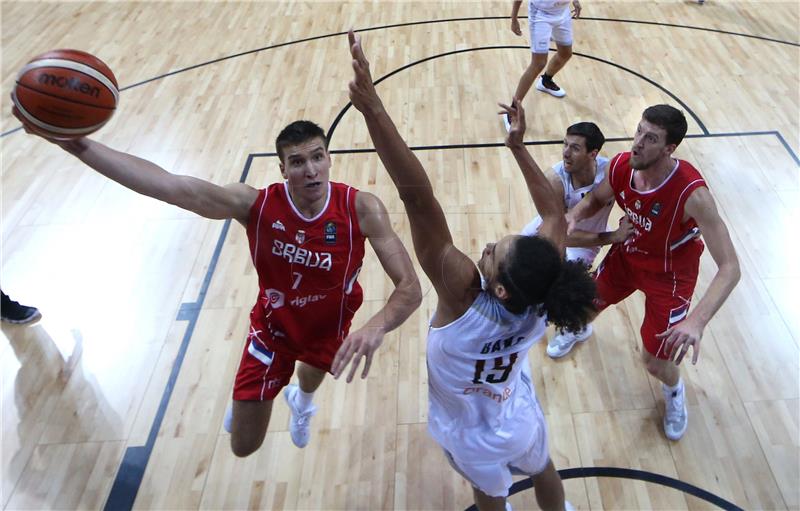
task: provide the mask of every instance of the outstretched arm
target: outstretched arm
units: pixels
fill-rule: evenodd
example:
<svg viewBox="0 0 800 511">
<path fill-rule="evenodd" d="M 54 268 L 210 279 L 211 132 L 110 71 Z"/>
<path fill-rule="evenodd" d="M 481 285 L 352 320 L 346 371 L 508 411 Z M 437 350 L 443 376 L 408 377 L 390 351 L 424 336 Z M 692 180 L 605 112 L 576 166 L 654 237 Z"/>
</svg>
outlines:
<svg viewBox="0 0 800 511">
<path fill-rule="evenodd" d="M 177 206 L 208 218 L 217 219 L 233 218 L 244 224 L 247 222 L 250 208 L 258 194 L 256 189 L 241 183 L 234 183 L 223 187 L 194 177 L 173 174 L 151 162 L 126 153 L 119 152 L 88 138 L 82 138 L 74 140 L 62 141 L 49 140 L 76 157 L 99 173 L 136 192 Z M 28 132 L 38 134 L 36 130 L 28 126 L 15 109 L 14 115 L 20 119 Z"/>
<path fill-rule="evenodd" d="M 704 328 L 726 300 L 738 282 L 741 274 L 738 258 L 727 228 L 719 215 L 714 201 L 709 190 L 704 187 L 694 190 L 687 200 L 684 208 L 685 214 L 695 219 L 702 234 L 711 255 L 717 265 L 718 269 L 707 290 L 696 307 L 684 321 L 656 336 L 665 340 L 665 351 L 670 354 L 670 359 L 675 361 L 676 365 L 680 363 L 688 351 L 689 347 L 693 347 L 692 363 L 696 364 L 699 356 L 700 344 Z"/>
<path fill-rule="evenodd" d="M 566 223 L 564 215 L 564 209 L 563 194 L 557 194 L 544 174 L 523 143 L 523 138 L 526 127 L 525 113 L 520 101 L 515 98 L 511 106 L 500 104 L 504 114 L 509 116 L 511 128 L 506 139 L 506 143 L 516 160 L 525 180 L 529 193 L 542 220 L 542 224 L 537 234 L 552 241 L 558 249 L 563 252 L 566 233 Z"/>
<path fill-rule="evenodd" d="M 394 123 L 384 107 L 373 85 L 368 62 L 362 50 L 360 38 L 350 31 L 348 35 L 355 78 L 349 84 L 351 102 L 363 115 L 376 150 L 382 162 L 398 191 L 409 219 L 414 247 L 420 264 L 436 289 L 440 299 L 452 305 L 470 303 L 475 296 L 466 297 L 465 290 L 476 284 L 479 276 L 473 262 L 453 246 L 452 237 L 440 204 L 434 195 L 432 187 L 424 168 L 399 134 Z"/>
<path fill-rule="evenodd" d="M 399 326 L 419 307 L 422 297 L 419 282 L 409 255 L 402 242 L 392 228 L 385 206 L 377 197 L 361 190 L 356 197 L 356 204 L 361 231 L 368 239 L 385 271 L 395 286 L 384 307 L 369 319 L 365 325 L 358 330 L 349 334 L 336 354 L 332 366 L 332 374 L 337 378 L 343 373 L 351 359 L 353 360 L 347 381 L 351 381 L 363 356 L 365 360 L 361 375 L 362 379 L 366 377 L 371 366 L 373 355 L 383 341 L 384 335 Z"/>
</svg>

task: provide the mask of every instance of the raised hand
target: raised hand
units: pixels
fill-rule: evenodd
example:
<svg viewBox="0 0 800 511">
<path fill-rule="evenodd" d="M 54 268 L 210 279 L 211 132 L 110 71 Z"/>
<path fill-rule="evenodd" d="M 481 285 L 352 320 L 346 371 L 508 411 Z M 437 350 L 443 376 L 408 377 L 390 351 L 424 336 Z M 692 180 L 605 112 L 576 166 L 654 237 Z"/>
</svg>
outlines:
<svg viewBox="0 0 800 511">
<path fill-rule="evenodd" d="M 354 78 L 349 84 L 349 96 L 352 103 L 361 113 L 373 112 L 382 108 L 382 103 L 376 92 L 372 79 L 369 64 L 364 54 L 361 44 L 361 38 L 357 35 L 351 29 L 348 33 L 348 38 L 354 73 Z"/>
<path fill-rule="evenodd" d="M 503 110 L 499 114 L 508 116 L 510 126 L 511 126 L 505 141 L 506 146 L 511 147 L 515 145 L 521 145 L 526 128 L 525 113 L 520 101 L 515 98 L 510 106 L 505 104 L 497 103 Z"/>
</svg>

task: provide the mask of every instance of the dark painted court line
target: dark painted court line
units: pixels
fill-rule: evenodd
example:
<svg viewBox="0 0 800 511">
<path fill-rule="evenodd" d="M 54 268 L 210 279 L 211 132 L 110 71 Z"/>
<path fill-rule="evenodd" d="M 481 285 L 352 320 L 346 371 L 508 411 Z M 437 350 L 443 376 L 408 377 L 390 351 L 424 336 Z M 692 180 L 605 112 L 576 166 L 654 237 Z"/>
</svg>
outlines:
<svg viewBox="0 0 800 511">
<path fill-rule="evenodd" d="M 657 88 L 670 97 L 682 107 L 694 120 L 704 134 L 709 134 L 708 130 L 695 112 L 680 98 L 665 87 L 644 75 L 614 62 L 587 54 L 573 51 L 573 55 L 604 63 L 633 75 Z M 402 66 L 386 74 L 374 81 L 375 86 L 392 76 L 417 65 L 440 58 L 477 51 L 511 49 L 523 49 L 530 52 L 530 47 L 526 45 L 499 45 L 495 46 L 489 46 L 460 49 L 429 56 Z M 334 132 L 340 121 L 353 104 L 348 102 L 334 120 L 328 131 L 329 143 L 332 138 Z M 557 51 L 550 48 L 551 53 Z"/>
<path fill-rule="evenodd" d="M 135 446 L 127 448 L 104 507 L 104 511 L 119 511 L 132 509 L 134 503 L 169 403 L 179 374 L 212 278 L 214 273 L 231 223 L 230 219 L 225 221 L 223 226 L 196 301 L 181 304 L 176 320 L 189 322 L 174 361 L 171 372 L 163 393 L 146 442 L 144 446 Z M 239 182 L 245 183 L 253 157 L 248 156 Z"/>
<path fill-rule="evenodd" d="M 580 467 L 558 470 L 562 480 L 592 477 L 598 477 L 619 478 L 637 480 L 672 488 L 710 503 L 722 509 L 732 511 L 744 511 L 740 507 L 703 489 L 680 480 L 659 474 L 638 470 L 614 467 Z M 528 478 L 514 483 L 510 490 L 510 496 L 533 487 L 532 479 Z M 478 511 L 475 505 L 469 507 L 464 511 Z"/>
</svg>

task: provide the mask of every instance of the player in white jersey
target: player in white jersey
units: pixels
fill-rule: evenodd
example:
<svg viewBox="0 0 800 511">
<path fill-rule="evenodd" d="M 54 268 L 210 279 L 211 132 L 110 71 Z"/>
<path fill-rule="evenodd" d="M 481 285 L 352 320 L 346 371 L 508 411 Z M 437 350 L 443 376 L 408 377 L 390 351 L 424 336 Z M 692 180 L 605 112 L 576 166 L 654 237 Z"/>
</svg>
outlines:
<svg viewBox="0 0 800 511">
<path fill-rule="evenodd" d="M 604 135 L 596 124 L 591 122 L 579 122 L 568 127 L 565 135 L 561 161 L 554 165 L 549 178 L 551 185 L 559 196 L 563 197 L 564 211 L 570 211 L 587 194 L 603 181 L 610 159 L 598 155 L 605 141 Z M 600 250 L 600 246 L 625 241 L 633 232 L 633 225 L 624 217 L 615 231 L 608 231 L 607 226 L 609 216 L 614 201 L 610 201 L 590 218 L 582 220 L 566 238 L 566 255 L 567 259 L 581 262 L 590 268 Z M 576 333 L 564 331 L 557 332 L 548 344 L 547 353 L 551 358 L 558 358 L 567 354 L 577 342 L 585 341 L 592 335 L 592 327 L 589 323 L 582 331 Z M 521 235 L 535 235 L 542 221 L 540 217 L 536 217 L 522 229 Z"/>
<path fill-rule="evenodd" d="M 429 432 L 444 449 L 450 464 L 472 484 L 476 506 L 482 511 L 504 511 L 513 472 L 532 475 L 538 504 L 544 509 L 564 509 L 566 505 L 561 480 L 549 457 L 545 422 L 531 383 L 527 352 L 544 331 L 545 319 L 574 331 L 584 327 L 594 308 L 595 289 L 585 266 L 562 259 L 567 226 L 561 202 L 522 142 L 526 124 L 519 100 L 503 108 L 513 123 L 506 142 L 517 161 L 542 221 L 538 236 L 509 235 L 487 245 L 477 265 L 455 246 L 441 206 L 435 196 L 425 170 L 401 137 L 376 92 L 359 40 L 349 33 L 355 78 L 350 84 L 350 101 L 362 113 L 378 154 L 396 186 L 407 213 L 418 260 L 436 291 L 438 299 L 429 334 L 427 353 L 429 388 Z"/>
<path fill-rule="evenodd" d="M 570 0 L 529 0 L 528 15 L 530 38 L 531 60 L 520 79 L 513 98 L 522 101 L 533 83 L 538 90 L 559 98 L 565 96 L 566 92 L 553 81 L 554 75 L 562 69 L 572 55 L 573 34 L 572 17 L 579 18 L 581 11 L 581 4 L 579 0 L 572 0 L 573 12 L 569 8 Z M 523 0 L 514 0 L 512 5 L 511 22 L 511 29 L 514 34 L 522 36 L 518 15 Z M 548 62 L 549 45 L 551 38 L 556 42 L 556 55 Z"/>
</svg>

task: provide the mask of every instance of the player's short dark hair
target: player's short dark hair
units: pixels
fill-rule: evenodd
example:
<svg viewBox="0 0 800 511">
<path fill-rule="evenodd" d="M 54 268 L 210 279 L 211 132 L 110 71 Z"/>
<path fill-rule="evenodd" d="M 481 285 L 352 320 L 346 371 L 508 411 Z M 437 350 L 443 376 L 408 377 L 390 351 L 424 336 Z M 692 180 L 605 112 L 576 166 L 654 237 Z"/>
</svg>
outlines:
<svg viewBox="0 0 800 511">
<path fill-rule="evenodd" d="M 666 104 L 662 104 L 649 107 L 645 109 L 642 115 L 643 119 L 665 130 L 667 134 L 666 139 L 667 145 L 672 144 L 679 145 L 686 133 L 688 128 L 686 119 L 683 113 L 678 109 Z"/>
<path fill-rule="evenodd" d="M 596 287 L 594 281 L 583 264 L 576 261 L 565 261 L 560 253 L 549 240 L 536 236 L 521 236 L 513 244 L 506 259 L 500 264 L 499 281 L 509 293 L 509 298 L 504 304 L 511 312 L 520 313 L 530 306 L 539 307 L 541 313 L 547 315 L 547 321 L 562 329 L 574 332 L 580 331 L 591 319 L 596 311 L 594 300 L 596 296 Z"/>
<path fill-rule="evenodd" d="M 566 133 L 568 135 L 582 136 L 585 140 L 587 152 L 601 149 L 605 141 L 605 137 L 599 127 L 594 122 L 578 122 L 568 127 Z"/>
<path fill-rule="evenodd" d="M 315 123 L 307 120 L 301 120 L 292 122 L 281 131 L 276 139 L 276 150 L 282 163 L 284 155 L 283 152 L 286 147 L 300 144 L 315 138 L 321 138 L 327 150 L 328 144 L 328 140 L 322 128 Z"/>
</svg>

